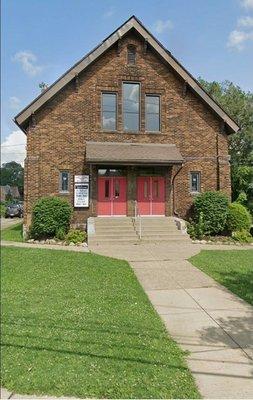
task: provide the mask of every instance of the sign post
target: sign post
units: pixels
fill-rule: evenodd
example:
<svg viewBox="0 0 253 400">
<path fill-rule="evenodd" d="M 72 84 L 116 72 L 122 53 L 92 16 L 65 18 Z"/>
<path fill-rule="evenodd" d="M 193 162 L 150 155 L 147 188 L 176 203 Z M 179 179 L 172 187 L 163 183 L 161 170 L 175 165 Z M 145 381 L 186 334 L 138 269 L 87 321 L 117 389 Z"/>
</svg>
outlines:
<svg viewBox="0 0 253 400">
<path fill-rule="evenodd" d="M 89 175 L 75 175 L 74 180 L 74 207 L 82 208 L 87 207 L 89 207 Z"/>
</svg>

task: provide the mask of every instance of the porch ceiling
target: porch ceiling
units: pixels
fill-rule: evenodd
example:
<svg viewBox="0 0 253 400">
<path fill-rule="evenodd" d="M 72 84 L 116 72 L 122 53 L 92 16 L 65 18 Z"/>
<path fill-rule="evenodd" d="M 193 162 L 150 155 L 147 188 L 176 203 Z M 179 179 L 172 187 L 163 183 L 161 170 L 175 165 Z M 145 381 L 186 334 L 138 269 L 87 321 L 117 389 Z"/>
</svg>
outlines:
<svg viewBox="0 0 253 400">
<path fill-rule="evenodd" d="M 155 165 L 163 165 L 182 164 L 183 158 L 178 149 L 174 144 L 151 144 L 131 143 L 109 142 L 86 142 L 86 162 L 94 164 L 104 164 L 108 163 L 113 164 L 117 164 L 140 165 L 144 164 Z"/>
</svg>

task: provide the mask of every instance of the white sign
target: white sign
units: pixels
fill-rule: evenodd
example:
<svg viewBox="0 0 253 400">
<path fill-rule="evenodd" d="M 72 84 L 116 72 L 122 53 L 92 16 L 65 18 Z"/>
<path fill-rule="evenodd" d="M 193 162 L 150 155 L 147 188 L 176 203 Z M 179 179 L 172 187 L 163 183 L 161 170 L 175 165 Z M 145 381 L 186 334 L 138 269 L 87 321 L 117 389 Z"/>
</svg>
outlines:
<svg viewBox="0 0 253 400">
<path fill-rule="evenodd" d="M 74 192 L 74 207 L 89 207 L 89 175 L 75 175 Z"/>
<path fill-rule="evenodd" d="M 84 183 L 89 182 L 89 175 L 75 175 L 75 183 Z"/>
</svg>

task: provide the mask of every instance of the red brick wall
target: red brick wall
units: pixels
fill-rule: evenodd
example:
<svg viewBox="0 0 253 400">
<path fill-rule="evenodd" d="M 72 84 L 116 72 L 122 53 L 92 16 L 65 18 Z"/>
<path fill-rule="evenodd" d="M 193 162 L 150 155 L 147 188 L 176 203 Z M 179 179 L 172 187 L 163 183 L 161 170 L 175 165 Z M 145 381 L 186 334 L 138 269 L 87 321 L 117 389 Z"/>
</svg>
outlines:
<svg viewBox="0 0 253 400">
<path fill-rule="evenodd" d="M 117 47 L 111 49 L 79 76 L 78 91 L 73 81 L 68 85 L 35 114 L 34 125 L 28 129 L 25 195 L 25 223 L 29 224 L 32 206 L 36 198 L 47 195 L 59 195 L 59 170 L 69 170 L 71 174 L 70 195 L 65 195 L 73 205 L 73 175 L 91 172 L 85 162 L 85 141 L 121 141 L 145 143 L 173 143 L 177 145 L 186 161 L 175 181 L 175 210 L 182 216 L 186 215 L 191 204 L 193 197 L 189 190 L 189 171 L 201 171 L 201 190 L 216 190 L 218 180 L 223 191 L 230 195 L 230 169 L 228 161 L 228 150 L 227 135 L 220 131 L 220 121 L 204 103 L 189 89 L 184 93 L 184 84 L 169 67 L 164 64 L 150 48 L 145 55 L 143 48 L 143 42 L 132 34 L 123 39 L 118 54 Z M 141 82 L 141 132 L 136 134 L 124 133 L 122 125 L 122 83 L 123 80 Z M 110 90 L 118 93 L 118 131 L 111 133 L 102 132 L 101 125 L 101 90 Z M 158 93 L 161 97 L 161 134 L 145 133 L 145 93 Z M 93 203 L 89 210 L 74 210 L 74 222 L 83 220 L 90 215 L 96 215 L 96 169 L 93 167 Z M 136 65 L 126 65 L 128 43 L 136 44 L 137 58 Z M 167 176 L 167 213 L 172 214 L 172 191 Z M 217 167 L 217 148 L 221 157 L 219 170 Z M 168 176 L 172 175 L 168 169 Z"/>
</svg>

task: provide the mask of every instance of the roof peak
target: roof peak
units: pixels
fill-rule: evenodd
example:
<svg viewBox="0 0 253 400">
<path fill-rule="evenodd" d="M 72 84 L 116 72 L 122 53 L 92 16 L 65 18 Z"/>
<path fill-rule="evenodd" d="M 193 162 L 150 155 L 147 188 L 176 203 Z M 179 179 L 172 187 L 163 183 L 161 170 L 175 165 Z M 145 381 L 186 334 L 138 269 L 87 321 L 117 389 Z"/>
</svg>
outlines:
<svg viewBox="0 0 253 400">
<path fill-rule="evenodd" d="M 118 40 L 124 36 L 133 28 L 140 34 L 143 38 L 164 60 L 199 97 L 226 123 L 229 128 L 230 132 L 235 132 L 239 130 L 239 127 L 232 119 L 209 95 L 201 86 L 197 80 L 182 66 L 160 42 L 155 38 L 135 15 L 133 15 L 105 39 L 96 47 L 79 61 L 71 68 L 36 98 L 14 118 L 14 122 L 22 129 L 25 131 L 29 118 L 59 91 L 92 63 L 106 51 L 114 45 Z"/>
</svg>

